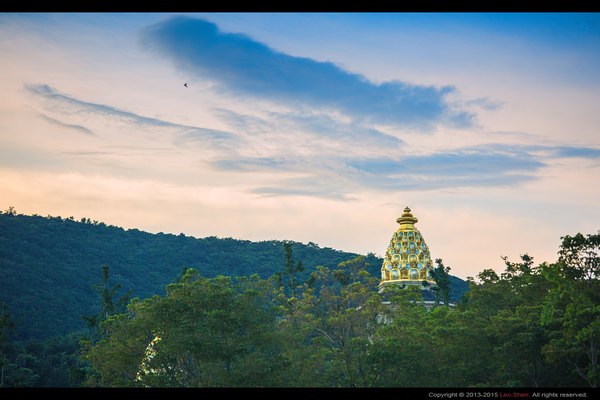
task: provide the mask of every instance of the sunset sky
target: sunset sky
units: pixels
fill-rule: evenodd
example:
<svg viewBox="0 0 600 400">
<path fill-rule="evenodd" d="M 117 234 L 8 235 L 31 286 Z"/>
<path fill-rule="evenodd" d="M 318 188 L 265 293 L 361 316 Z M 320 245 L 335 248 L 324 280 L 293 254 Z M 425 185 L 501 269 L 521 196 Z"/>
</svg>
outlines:
<svg viewBox="0 0 600 400">
<path fill-rule="evenodd" d="M 504 271 L 503 255 L 516 262 L 526 252 L 537 262 L 555 262 L 562 235 L 597 233 L 600 228 L 600 14 L 550 13 L 205 13 L 183 14 L 141 13 L 0 13 L 0 209 L 15 208 L 18 213 L 87 218 L 126 228 L 199 237 L 214 236 L 253 240 L 293 240 L 351 252 L 383 255 L 405 206 L 410 206 L 434 258 L 442 258 L 453 274 L 464 279 L 488 268 Z"/>
</svg>

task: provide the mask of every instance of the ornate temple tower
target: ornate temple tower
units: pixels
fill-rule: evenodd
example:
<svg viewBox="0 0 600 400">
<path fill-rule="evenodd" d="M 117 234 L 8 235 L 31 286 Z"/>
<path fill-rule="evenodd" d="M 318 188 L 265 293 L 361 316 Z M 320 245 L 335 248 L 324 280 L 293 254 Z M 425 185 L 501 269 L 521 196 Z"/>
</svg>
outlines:
<svg viewBox="0 0 600 400">
<path fill-rule="evenodd" d="M 431 285 L 435 285 L 430 273 L 433 268 L 430 252 L 421 233 L 416 229 L 414 225 L 419 220 L 411 214 L 411 208 L 405 207 L 403 215 L 396 220 L 400 226 L 393 235 L 386 251 L 381 271 L 381 279 L 380 288 L 382 289 L 387 285 L 394 284 L 398 284 L 402 286 L 411 285 L 417 285 L 427 289 L 427 285 L 423 286 L 424 281 Z"/>
</svg>

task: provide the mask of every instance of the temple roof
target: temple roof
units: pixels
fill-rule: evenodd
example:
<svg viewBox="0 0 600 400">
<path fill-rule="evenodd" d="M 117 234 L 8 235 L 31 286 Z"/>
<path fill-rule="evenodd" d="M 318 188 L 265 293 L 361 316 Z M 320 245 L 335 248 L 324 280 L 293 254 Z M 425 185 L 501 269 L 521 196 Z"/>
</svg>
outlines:
<svg viewBox="0 0 600 400">
<path fill-rule="evenodd" d="M 429 249 L 422 235 L 415 225 L 419 220 L 412 215 L 410 207 L 406 207 L 401 217 L 396 220 L 399 226 L 392 236 L 386 251 L 381 270 L 381 281 L 380 285 L 389 284 L 422 285 L 424 281 L 432 285 L 436 285 L 431 276 L 431 272 L 433 265 Z"/>
</svg>

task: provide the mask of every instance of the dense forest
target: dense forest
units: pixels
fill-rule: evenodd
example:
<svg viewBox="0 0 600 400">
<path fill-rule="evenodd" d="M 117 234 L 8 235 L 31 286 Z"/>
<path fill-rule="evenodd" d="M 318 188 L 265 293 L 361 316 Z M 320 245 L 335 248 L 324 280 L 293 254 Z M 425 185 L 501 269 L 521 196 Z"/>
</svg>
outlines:
<svg viewBox="0 0 600 400">
<path fill-rule="evenodd" d="M 265 241 L 261 242 L 213 237 L 201 238 L 161 233 L 153 234 L 133 229 L 128 230 L 83 218 L 79 221 L 69 218 L 18 215 L 13 208 L 0 214 L 0 300 L 6 304 L 16 325 L 14 334 L 20 339 L 44 339 L 81 330 L 86 326 L 82 316 L 92 315 L 98 312 L 97 286 L 101 279 L 101 266 L 109 266 L 112 280 L 121 286 L 124 294 L 130 292 L 130 296 L 144 298 L 163 293 L 166 286 L 179 276 L 184 268 L 195 268 L 203 277 L 259 275 L 263 279 L 280 272 L 284 263 L 283 241 Z M 359 255 L 321 247 L 316 244 L 292 242 L 292 249 L 296 258 L 303 263 L 304 271 L 298 274 L 304 281 L 317 266 L 333 267 Z M 453 300 L 458 300 L 467 288 L 466 282 L 451 276 Z M 374 277 L 380 274 L 382 259 L 368 254 L 369 271 Z"/>
<path fill-rule="evenodd" d="M 373 256 L 346 254 L 329 249 L 320 260 L 317 246 L 286 242 L 267 242 L 277 260 L 274 271 L 262 274 L 260 269 L 236 275 L 221 267 L 210 275 L 203 266 L 183 250 L 172 268 L 172 279 L 159 290 L 148 289 L 150 294 L 132 296 L 127 282 L 135 279 L 106 263 L 94 273 L 97 292 L 88 295 L 97 308 L 85 318 L 87 330 L 56 335 L 50 338 L 14 341 L 10 335 L 19 323 L 8 306 L 0 304 L 0 358 L 3 386 L 166 387 L 586 387 L 599 387 L 600 375 L 600 232 L 563 236 L 556 263 L 537 263 L 525 252 L 518 261 L 505 259 L 505 271 L 500 274 L 487 268 L 468 281 L 469 290 L 455 301 L 450 294 L 450 269 L 439 258 L 433 275 L 440 288 L 437 298 L 442 300 L 431 308 L 423 306 L 424 292 L 417 287 L 378 289 L 380 260 Z M 83 228 L 100 224 L 52 218 L 18 216 L 7 212 L 1 221 L 3 231 L 9 219 L 63 225 L 83 237 Z M 114 246 L 123 246 L 128 232 L 115 227 L 99 227 L 115 233 Z M 177 249 L 176 240 L 193 240 L 184 236 L 159 235 L 168 237 L 164 249 Z M 174 263 L 170 256 L 154 250 L 153 255 Z M 2 240 L 2 257 L 9 253 L 8 241 Z M 133 258 L 130 254 L 120 254 L 121 261 Z M 68 249 L 76 240 L 59 245 Z M 140 241 L 137 246 L 153 251 Z M 311 260 L 309 248 L 317 252 Z M 335 253 L 342 259 L 333 261 Z"/>
</svg>

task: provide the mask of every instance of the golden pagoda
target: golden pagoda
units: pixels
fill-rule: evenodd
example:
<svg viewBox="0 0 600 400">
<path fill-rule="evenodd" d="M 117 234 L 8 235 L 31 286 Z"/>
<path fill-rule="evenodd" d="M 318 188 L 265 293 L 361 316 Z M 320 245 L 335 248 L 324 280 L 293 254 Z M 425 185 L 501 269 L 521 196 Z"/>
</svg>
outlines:
<svg viewBox="0 0 600 400">
<path fill-rule="evenodd" d="M 410 285 L 418 285 L 426 289 L 436 285 L 431 275 L 433 267 L 432 261 L 429 249 L 423 237 L 415 225 L 419 220 L 411 214 L 411 209 L 406 207 L 401 217 L 397 218 L 397 223 L 400 225 L 392 237 L 386 251 L 381 270 L 381 279 L 380 288 L 383 289 L 386 285 L 397 284 L 404 287 Z"/>
</svg>

